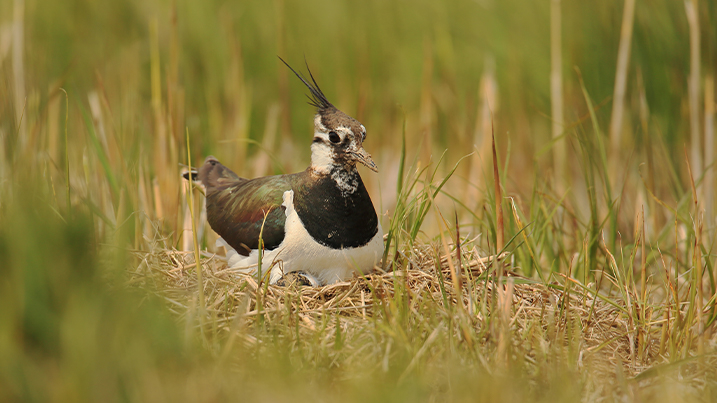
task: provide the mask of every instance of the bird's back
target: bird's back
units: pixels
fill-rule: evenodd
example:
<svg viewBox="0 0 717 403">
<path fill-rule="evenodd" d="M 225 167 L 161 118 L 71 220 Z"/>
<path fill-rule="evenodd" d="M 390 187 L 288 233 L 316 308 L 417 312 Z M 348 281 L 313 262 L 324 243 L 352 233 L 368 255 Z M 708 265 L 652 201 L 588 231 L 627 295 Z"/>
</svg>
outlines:
<svg viewBox="0 0 717 403">
<path fill-rule="evenodd" d="M 246 256 L 259 247 L 259 237 L 263 240 L 264 248 L 272 250 L 279 246 L 284 238 L 285 213 L 282 204 L 283 192 L 292 189 L 293 184 L 300 181 L 305 172 L 289 175 L 270 176 L 251 179 L 241 178 L 213 157 L 208 157 L 198 173 L 199 178 L 206 189 L 207 211 L 207 218 L 212 228 L 216 232 L 232 247 L 240 254 Z"/>
</svg>

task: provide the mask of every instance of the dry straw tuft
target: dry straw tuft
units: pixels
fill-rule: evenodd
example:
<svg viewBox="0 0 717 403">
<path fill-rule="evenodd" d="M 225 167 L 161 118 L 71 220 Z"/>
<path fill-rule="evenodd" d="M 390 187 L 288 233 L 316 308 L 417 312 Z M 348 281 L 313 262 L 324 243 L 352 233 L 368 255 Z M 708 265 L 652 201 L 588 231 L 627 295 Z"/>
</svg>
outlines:
<svg viewBox="0 0 717 403">
<path fill-rule="evenodd" d="M 406 293 L 412 311 L 422 306 L 430 306 L 446 316 L 457 315 L 466 317 L 453 322 L 468 323 L 468 330 L 478 337 L 479 343 L 496 345 L 497 356 L 523 342 L 531 345 L 521 350 L 529 362 L 542 353 L 548 353 L 550 345 L 575 346 L 578 366 L 589 361 L 591 370 L 610 378 L 615 377 L 615 368 L 622 368 L 625 376 L 635 376 L 655 363 L 659 347 L 659 337 L 640 338 L 648 343 L 638 347 L 635 335 L 641 332 L 625 313 L 629 308 L 598 296 L 571 278 L 564 282 L 539 283 L 516 274 L 512 269 L 509 255 L 505 254 L 496 260 L 494 256 L 481 256 L 476 248 L 462 250 L 462 292 L 457 293 L 450 278 L 449 260 L 455 261 L 453 256 L 442 255 L 437 260 L 439 246 L 423 244 L 401 254 L 408 264 L 400 270 L 389 272 L 377 271 L 368 275 L 317 288 L 259 284 L 254 278 L 238 274 L 227 268 L 221 257 L 202 252 L 202 264 L 205 276 L 202 285 L 207 313 L 215 319 L 213 326 L 230 339 L 237 337 L 250 345 L 257 341 L 249 332 L 237 332 L 236 324 L 239 319 L 244 327 L 253 325 L 259 319 L 280 324 L 283 316 L 289 314 L 300 319 L 300 332 L 315 332 L 320 322 L 326 334 L 333 334 L 336 324 L 364 326 L 373 315 L 384 314 L 397 292 Z M 150 289 L 167 301 L 178 317 L 186 320 L 196 314 L 197 276 L 193 252 L 185 252 L 158 247 L 150 252 L 140 254 L 141 264 L 131 275 L 130 283 Z M 658 334 L 660 329 L 656 321 L 651 328 Z M 464 309 L 453 309 L 460 304 Z M 503 274 L 496 267 L 504 268 Z"/>
</svg>

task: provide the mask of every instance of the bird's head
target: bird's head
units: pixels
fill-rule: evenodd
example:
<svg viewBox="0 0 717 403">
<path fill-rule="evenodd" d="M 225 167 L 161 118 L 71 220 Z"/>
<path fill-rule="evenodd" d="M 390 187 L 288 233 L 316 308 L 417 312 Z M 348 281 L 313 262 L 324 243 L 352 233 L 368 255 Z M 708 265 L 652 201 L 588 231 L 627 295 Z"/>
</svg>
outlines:
<svg viewBox="0 0 717 403">
<path fill-rule="evenodd" d="M 309 103 L 318 109 L 314 120 L 314 135 L 311 148 L 312 152 L 312 168 L 318 172 L 328 173 L 336 168 L 355 169 L 356 162 L 360 162 L 373 171 L 378 173 L 378 169 L 370 155 L 362 146 L 366 138 L 366 129 L 360 122 L 341 111 L 328 101 L 309 71 L 311 83 L 280 58 L 309 89 Z"/>
</svg>

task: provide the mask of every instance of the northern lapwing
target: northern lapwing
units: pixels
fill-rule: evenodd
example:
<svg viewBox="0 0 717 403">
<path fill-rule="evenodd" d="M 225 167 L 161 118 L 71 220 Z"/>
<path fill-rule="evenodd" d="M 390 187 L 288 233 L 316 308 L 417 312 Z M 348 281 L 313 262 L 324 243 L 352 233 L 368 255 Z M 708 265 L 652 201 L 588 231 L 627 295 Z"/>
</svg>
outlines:
<svg viewBox="0 0 717 403">
<path fill-rule="evenodd" d="M 251 179 L 241 178 L 213 157 L 208 157 L 196 175 L 205 188 L 207 219 L 212 229 L 222 237 L 216 243 L 226 248 L 229 266 L 243 273 L 258 273 L 260 236 L 264 245 L 261 271 L 265 273 L 271 268 L 270 283 L 287 283 L 288 278 L 298 279 L 301 283 L 316 286 L 332 283 L 350 278 L 354 272 L 365 273 L 371 271 L 381 258 L 384 250 L 382 229 L 373 204 L 357 169 L 357 163 L 361 163 L 373 171 L 378 172 L 377 166 L 363 147 L 367 131 L 361 123 L 339 110 L 328 101 L 309 70 L 310 82 L 280 58 L 309 89 L 309 103 L 317 108 L 314 120 L 314 134 L 311 146 L 311 164 L 304 172 Z"/>
</svg>

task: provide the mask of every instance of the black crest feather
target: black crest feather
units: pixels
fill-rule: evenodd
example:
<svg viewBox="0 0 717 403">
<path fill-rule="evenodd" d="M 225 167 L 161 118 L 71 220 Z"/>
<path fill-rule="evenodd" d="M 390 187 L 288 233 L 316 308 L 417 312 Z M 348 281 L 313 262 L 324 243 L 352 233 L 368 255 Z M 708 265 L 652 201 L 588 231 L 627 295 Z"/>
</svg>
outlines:
<svg viewBox="0 0 717 403">
<path fill-rule="evenodd" d="M 308 72 L 312 83 L 308 82 L 303 75 L 297 72 L 285 61 L 280 57 L 278 58 L 302 81 L 306 85 L 310 92 L 311 93 L 306 95 L 309 99 L 309 104 L 314 106 L 321 110 L 326 109 L 335 108 L 327 99 L 321 90 L 319 86 L 315 80 L 310 70 L 307 62 L 305 61 Z"/>
</svg>

